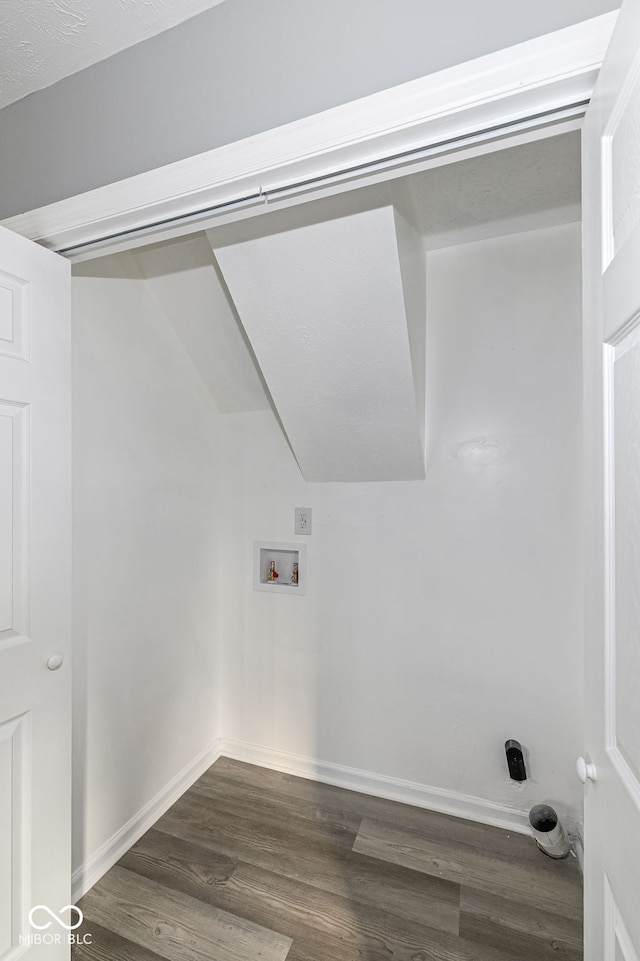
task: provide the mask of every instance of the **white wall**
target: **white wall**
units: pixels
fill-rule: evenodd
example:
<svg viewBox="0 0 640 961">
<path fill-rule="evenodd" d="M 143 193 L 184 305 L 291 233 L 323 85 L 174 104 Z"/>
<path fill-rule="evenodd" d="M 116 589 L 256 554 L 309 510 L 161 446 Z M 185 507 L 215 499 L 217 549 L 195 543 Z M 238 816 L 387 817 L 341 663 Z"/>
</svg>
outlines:
<svg viewBox="0 0 640 961">
<path fill-rule="evenodd" d="M 573 224 L 434 252 L 427 255 L 427 439 L 431 455 L 426 482 L 306 484 L 271 411 L 220 414 L 145 282 L 124 257 L 78 268 L 74 286 L 74 495 L 75 701 L 74 864 L 101 873 L 118 847 L 120 832 L 216 743 L 229 753 L 352 780 L 361 787 L 395 791 L 410 783 L 413 799 L 482 818 L 501 806 L 519 817 L 538 801 L 547 800 L 572 819 L 580 819 L 582 791 L 573 770 L 582 746 L 580 464 L 581 399 L 580 230 Z M 253 540 L 298 541 L 308 546 L 308 589 L 305 597 L 255 592 L 252 587 Z M 507 777 L 502 743 L 512 736 L 525 746 L 530 781 L 518 786 Z M 294 506 L 313 507 L 313 533 L 304 539 L 293 534 Z"/>
<path fill-rule="evenodd" d="M 154 306 L 145 285 L 123 257 L 79 267 L 73 282 L 74 630 L 74 869 L 86 863 L 187 766 L 215 744 L 218 707 L 216 699 L 219 655 L 217 627 L 218 583 L 217 493 L 219 458 L 216 442 L 217 411 L 171 327 Z"/>
<path fill-rule="evenodd" d="M 233 749 L 259 744 L 262 758 L 286 752 L 465 795 L 526 813 L 532 804 L 546 799 L 573 818 L 580 818 L 582 792 L 573 770 L 581 745 L 581 611 L 580 458 L 581 403 L 580 232 L 576 224 L 453 248 L 427 255 L 428 361 L 427 435 L 431 458 L 426 482 L 306 485 L 270 412 L 229 415 L 221 419 L 223 457 L 220 612 L 224 642 L 223 731 Z M 251 584 L 252 540 L 292 541 L 295 505 L 313 508 L 313 534 L 303 540 L 308 546 L 308 594 L 301 598 L 253 592 Z M 503 742 L 513 736 L 525 746 L 530 780 L 520 787 L 506 776 Z"/>
</svg>

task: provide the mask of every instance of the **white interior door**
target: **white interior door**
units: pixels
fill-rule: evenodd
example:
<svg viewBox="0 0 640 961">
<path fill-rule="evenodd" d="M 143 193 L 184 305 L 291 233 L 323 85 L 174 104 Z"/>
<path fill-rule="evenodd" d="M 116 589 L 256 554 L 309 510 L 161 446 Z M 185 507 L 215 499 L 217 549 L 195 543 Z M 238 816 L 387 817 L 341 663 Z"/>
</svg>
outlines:
<svg viewBox="0 0 640 961">
<path fill-rule="evenodd" d="M 64 259 L 0 227 L 0 961 L 43 953 L 32 942 L 47 942 L 46 957 L 57 961 L 68 956 L 68 931 L 41 908 L 32 916 L 37 928 L 28 919 L 33 907 L 44 905 L 57 915 L 70 898 L 70 267 Z M 67 910 L 62 921 L 74 924 Z"/>
<path fill-rule="evenodd" d="M 585 436 L 587 555 L 586 584 L 586 761 L 595 766 L 595 781 L 587 780 L 585 802 L 585 956 L 588 961 L 640 961 L 640 141 L 640 0 L 625 0 L 584 127 L 583 217 L 585 240 Z"/>
</svg>

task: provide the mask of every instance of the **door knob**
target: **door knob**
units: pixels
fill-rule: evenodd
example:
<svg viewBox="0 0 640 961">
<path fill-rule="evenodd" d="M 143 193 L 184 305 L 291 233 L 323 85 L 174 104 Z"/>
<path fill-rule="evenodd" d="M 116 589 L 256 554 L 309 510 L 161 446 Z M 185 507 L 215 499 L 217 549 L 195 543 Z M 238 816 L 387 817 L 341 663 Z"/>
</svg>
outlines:
<svg viewBox="0 0 640 961">
<path fill-rule="evenodd" d="M 585 762 L 587 761 L 581 756 L 577 759 L 576 766 L 576 771 L 579 779 L 584 785 L 589 780 L 596 781 L 596 768 L 594 764 Z"/>
<path fill-rule="evenodd" d="M 57 671 L 62 665 L 64 661 L 64 658 L 62 654 L 54 654 L 49 657 L 47 661 L 47 666 L 50 671 Z"/>
</svg>

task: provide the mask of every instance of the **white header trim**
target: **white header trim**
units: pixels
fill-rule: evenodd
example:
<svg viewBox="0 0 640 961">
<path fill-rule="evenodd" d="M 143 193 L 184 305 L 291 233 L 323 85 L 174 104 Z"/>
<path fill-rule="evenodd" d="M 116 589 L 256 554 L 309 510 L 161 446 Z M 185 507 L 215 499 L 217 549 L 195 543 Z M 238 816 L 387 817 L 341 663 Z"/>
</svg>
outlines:
<svg viewBox="0 0 640 961">
<path fill-rule="evenodd" d="M 589 100 L 618 14 L 614 12 L 304 119 L 93 191 L 5 220 L 2 225 L 55 250 L 63 250 L 247 198 L 257 198 L 287 184 L 331 176 L 344 169 L 384 161 L 399 154 L 466 137 Z"/>
</svg>

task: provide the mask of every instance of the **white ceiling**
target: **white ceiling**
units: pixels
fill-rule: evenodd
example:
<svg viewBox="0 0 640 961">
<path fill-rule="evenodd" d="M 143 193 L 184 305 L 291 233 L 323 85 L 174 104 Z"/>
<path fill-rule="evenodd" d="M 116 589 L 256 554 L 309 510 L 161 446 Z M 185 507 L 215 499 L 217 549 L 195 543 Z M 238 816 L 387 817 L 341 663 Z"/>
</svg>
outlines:
<svg viewBox="0 0 640 961">
<path fill-rule="evenodd" d="M 577 221 L 580 217 L 581 201 L 581 166 L 580 131 L 564 135 L 549 137 L 431 169 L 408 178 L 409 192 L 418 228 L 422 235 L 427 249 L 435 249 L 507 233 Z"/>
<path fill-rule="evenodd" d="M 180 23 L 225 0 L 1 0 L 0 27 L 0 109 L 38 90 Z"/>
</svg>

